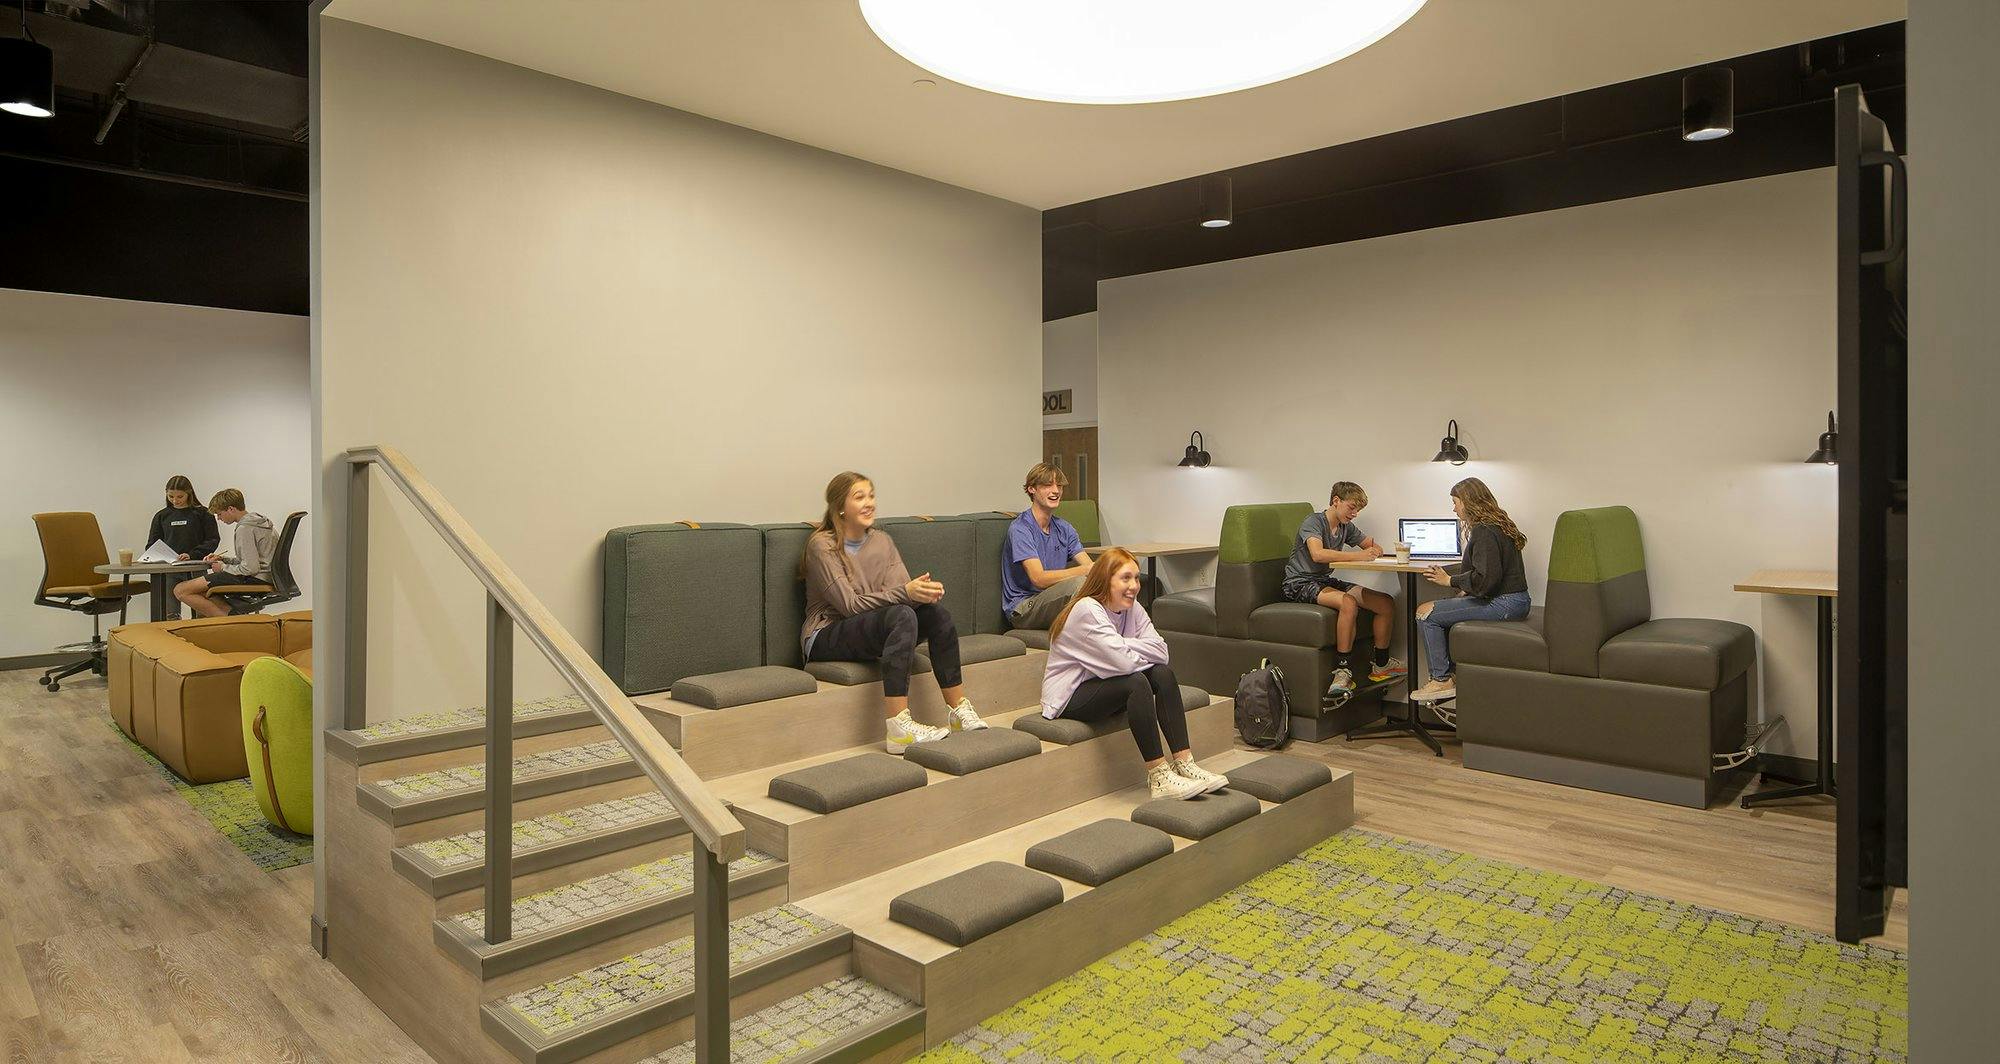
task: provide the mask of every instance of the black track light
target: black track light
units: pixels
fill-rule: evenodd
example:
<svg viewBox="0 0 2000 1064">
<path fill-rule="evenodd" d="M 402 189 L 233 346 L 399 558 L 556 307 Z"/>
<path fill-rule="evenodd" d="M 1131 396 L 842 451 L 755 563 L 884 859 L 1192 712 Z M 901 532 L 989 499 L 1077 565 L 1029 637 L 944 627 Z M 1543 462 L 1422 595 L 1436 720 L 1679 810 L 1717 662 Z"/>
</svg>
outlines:
<svg viewBox="0 0 2000 1064">
<path fill-rule="evenodd" d="M 1207 228 L 1220 228 L 1230 226 L 1233 222 L 1233 186 L 1231 176 L 1224 174 L 1214 174 L 1199 179 L 1200 201 L 1200 225 Z"/>
<path fill-rule="evenodd" d="M 36 118 L 52 117 L 54 109 L 53 53 L 50 48 L 35 41 L 28 27 L 26 0 L 20 0 L 21 36 L 17 38 L 0 38 L 0 111 Z"/>
<path fill-rule="evenodd" d="M 1683 140 L 1695 142 L 1715 140 L 1731 135 L 1734 128 L 1733 72 L 1729 67 L 1709 67 L 1687 74 L 1683 80 Z"/>
<path fill-rule="evenodd" d="M 1191 433 L 1190 441 L 1178 466 L 1183 467 L 1205 468 L 1210 465 L 1211 459 L 1209 452 L 1205 450 L 1205 440 L 1198 430 Z"/>
<path fill-rule="evenodd" d="M 1436 462 L 1448 462 L 1454 465 L 1464 465 L 1469 459 L 1469 451 L 1458 441 L 1459 429 L 1456 422 L 1454 418 L 1448 422 L 1447 434 L 1440 442 L 1440 449 L 1431 461 Z"/>
<path fill-rule="evenodd" d="M 1809 464 L 1838 464 L 1837 454 L 1838 450 L 1838 435 L 1834 412 L 1828 411 L 1827 430 L 1820 436 L 1816 450 L 1805 460 Z"/>
</svg>

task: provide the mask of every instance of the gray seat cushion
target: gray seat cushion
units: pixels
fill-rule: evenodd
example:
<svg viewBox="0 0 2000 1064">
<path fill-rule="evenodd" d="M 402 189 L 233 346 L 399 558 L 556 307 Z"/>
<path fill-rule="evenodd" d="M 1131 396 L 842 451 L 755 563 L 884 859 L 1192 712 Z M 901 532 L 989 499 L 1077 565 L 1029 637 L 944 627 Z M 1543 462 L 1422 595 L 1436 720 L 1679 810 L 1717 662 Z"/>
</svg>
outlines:
<svg viewBox="0 0 2000 1064">
<path fill-rule="evenodd" d="M 1206 690 L 1186 685 L 1179 685 L 1184 710 L 1189 711 L 1209 705 L 1211 701 L 1211 695 Z"/>
<path fill-rule="evenodd" d="M 1599 673 L 1603 679 L 1712 691 L 1747 671 L 1755 659 L 1755 638 L 1752 629 L 1739 623 L 1714 619 L 1672 618 L 1651 620 L 1623 632 L 1604 643 L 1598 654 Z"/>
<path fill-rule="evenodd" d="M 1213 587 L 1173 593 L 1158 597 L 1149 611 L 1156 628 L 1162 631 L 1171 631 L 1210 635 L 1217 634 L 1215 591 Z"/>
<path fill-rule="evenodd" d="M 879 666 L 873 662 L 829 661 L 806 662 L 803 667 L 805 671 L 820 680 L 843 686 L 851 686 L 879 682 L 882 678 Z M 913 657 L 911 671 L 913 675 L 932 672 L 930 662 L 920 655 Z"/>
<path fill-rule="evenodd" d="M 1249 634 L 1252 639 L 1309 647 L 1335 646 L 1338 612 L 1313 604 L 1286 601 L 1264 605 L 1252 610 L 1249 616 Z M 1357 622 L 1357 631 L 1367 631 L 1365 622 Z"/>
<path fill-rule="evenodd" d="M 884 752 L 871 752 L 854 757 L 813 766 L 774 777 L 768 785 L 768 794 L 772 798 L 819 813 L 829 813 L 924 786 L 928 778 L 923 768 Z"/>
<path fill-rule="evenodd" d="M 712 709 L 721 709 L 780 698 L 815 693 L 819 685 L 813 676 L 798 669 L 776 666 L 760 666 L 753 668 L 686 677 L 676 681 L 671 690 L 674 701 Z"/>
<path fill-rule="evenodd" d="M 1024 656 L 1027 648 L 1021 641 L 996 634 L 961 634 L 959 638 L 960 661 L 962 666 L 1008 658 Z M 924 671 L 930 671 L 928 647 L 920 643 L 915 656 L 926 664 Z"/>
<path fill-rule="evenodd" d="M 630 526 L 611 530 L 606 537 L 603 560 L 603 663 L 606 671 L 626 694 L 640 694 L 666 690 L 683 677 L 764 665 L 763 534 L 744 525 L 713 523 L 696 528 L 681 524 Z"/>
<path fill-rule="evenodd" d="M 967 945 L 1036 913 L 1062 903 L 1062 886 L 1049 876 L 1015 864 L 995 861 L 982 864 L 904 893 L 891 901 L 889 918 L 957 946 Z"/>
<path fill-rule="evenodd" d="M 1046 630 L 1026 629 L 1013 629 L 1004 634 L 1009 637 L 1019 641 L 1029 648 L 1047 651 L 1049 645 L 1049 634 Z"/>
<path fill-rule="evenodd" d="M 763 537 L 764 664 L 799 668 L 802 664 L 800 634 L 806 618 L 804 583 L 798 567 L 813 529 L 812 524 L 796 523 L 755 525 Z"/>
<path fill-rule="evenodd" d="M 1097 886 L 1173 852 L 1173 843 L 1170 837 L 1157 829 L 1126 820 L 1104 819 L 1039 843 L 1027 850 L 1025 860 L 1028 867 L 1092 886 Z"/>
<path fill-rule="evenodd" d="M 1526 619 L 1518 621 L 1466 621 L 1449 628 L 1450 651 L 1455 662 L 1496 667 L 1549 672 L 1549 654 L 1543 631 L 1543 609 L 1534 606 Z"/>
<path fill-rule="evenodd" d="M 1225 790 L 1191 799 L 1159 799 L 1146 802 L 1132 811 L 1132 821 L 1184 838 L 1200 840 L 1257 815 L 1261 808 L 1257 799 L 1249 794 Z"/>
<path fill-rule="evenodd" d="M 905 751 L 904 760 L 957 777 L 1037 754 L 1041 751 L 1040 740 L 1025 731 L 989 728 L 982 730 L 955 733 L 943 740 L 911 744 Z"/>
<path fill-rule="evenodd" d="M 1282 803 L 1332 781 L 1331 770 L 1325 765 L 1308 759 L 1283 755 L 1268 755 L 1256 761 L 1226 773 L 1231 789 L 1239 790 L 1267 802 Z"/>
<path fill-rule="evenodd" d="M 959 515 L 959 519 L 971 522 L 974 527 L 974 576 L 973 617 L 960 616 L 959 607 L 954 606 L 954 618 L 964 633 L 1004 634 L 1008 627 L 1002 606 L 1004 592 L 1002 584 L 1003 554 L 1009 527 L 1016 514 L 997 511 L 988 511 Z"/>
<path fill-rule="evenodd" d="M 1047 719 L 1038 712 L 1027 713 L 1015 719 L 1013 727 L 1046 741 L 1063 745 L 1071 745 L 1097 737 L 1127 730 L 1123 711 L 1109 717 L 1089 722 L 1064 718 Z M 1184 710 L 1189 711 L 1209 705 L 1212 698 L 1207 691 L 1185 685 L 1179 685 Z"/>
</svg>

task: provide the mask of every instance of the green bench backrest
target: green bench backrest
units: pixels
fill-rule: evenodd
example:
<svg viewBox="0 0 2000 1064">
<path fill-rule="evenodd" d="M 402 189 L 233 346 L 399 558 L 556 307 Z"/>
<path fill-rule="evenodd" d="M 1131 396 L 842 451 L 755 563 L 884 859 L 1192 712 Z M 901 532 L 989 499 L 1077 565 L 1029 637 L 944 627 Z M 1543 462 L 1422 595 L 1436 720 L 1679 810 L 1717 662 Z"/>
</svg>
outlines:
<svg viewBox="0 0 2000 1064">
<path fill-rule="evenodd" d="M 1624 505 L 1563 512 L 1557 520 L 1551 544 L 1544 624 L 1552 672 L 1583 676 L 1598 676 L 1598 651 L 1607 640 L 1650 619 L 1650 601 L 1642 539 L 1635 513 Z"/>
<path fill-rule="evenodd" d="M 1261 606 L 1279 601 L 1284 569 L 1299 527 L 1315 508 L 1307 502 L 1230 506 L 1225 512 L 1220 532 L 1215 601 L 1218 636 L 1248 639 L 1249 613 Z"/>
</svg>

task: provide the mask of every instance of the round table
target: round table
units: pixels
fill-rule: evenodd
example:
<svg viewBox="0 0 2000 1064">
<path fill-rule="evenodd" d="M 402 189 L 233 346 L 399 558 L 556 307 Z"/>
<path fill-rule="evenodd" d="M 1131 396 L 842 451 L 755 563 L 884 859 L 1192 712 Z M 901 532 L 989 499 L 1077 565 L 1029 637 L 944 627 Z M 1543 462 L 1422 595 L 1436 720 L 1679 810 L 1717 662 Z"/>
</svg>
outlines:
<svg viewBox="0 0 2000 1064">
<path fill-rule="evenodd" d="M 209 563 L 198 560 L 160 563 L 136 562 L 129 564 L 111 563 L 94 567 L 95 572 L 104 575 L 122 577 L 128 585 L 134 576 L 149 576 L 152 582 L 150 620 L 157 623 L 168 619 L 170 607 L 177 615 L 178 611 L 171 594 L 172 577 L 181 574 L 191 575 L 208 571 Z"/>
</svg>

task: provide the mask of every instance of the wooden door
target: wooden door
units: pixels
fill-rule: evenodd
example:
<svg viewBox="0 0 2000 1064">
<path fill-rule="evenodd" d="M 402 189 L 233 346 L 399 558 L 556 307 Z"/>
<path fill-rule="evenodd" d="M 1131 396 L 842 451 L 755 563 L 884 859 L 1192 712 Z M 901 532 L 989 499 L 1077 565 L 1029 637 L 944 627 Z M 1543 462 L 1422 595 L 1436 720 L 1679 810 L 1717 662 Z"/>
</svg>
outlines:
<svg viewBox="0 0 2000 1064">
<path fill-rule="evenodd" d="M 1065 499 L 1095 499 L 1099 497 L 1097 478 L 1098 465 L 1097 428 L 1093 426 L 1044 430 L 1044 450 L 1047 462 L 1062 469 L 1069 478 L 1069 485 L 1065 492 Z"/>
</svg>

